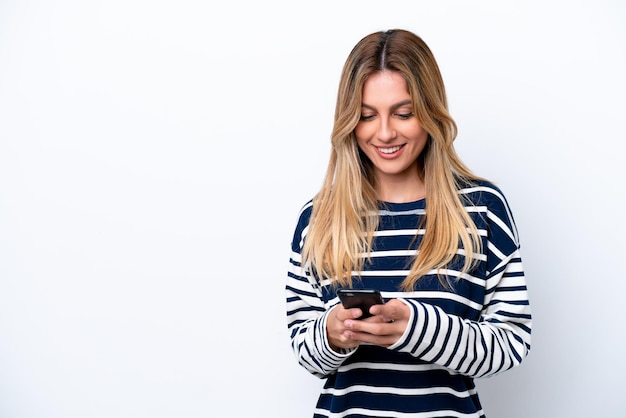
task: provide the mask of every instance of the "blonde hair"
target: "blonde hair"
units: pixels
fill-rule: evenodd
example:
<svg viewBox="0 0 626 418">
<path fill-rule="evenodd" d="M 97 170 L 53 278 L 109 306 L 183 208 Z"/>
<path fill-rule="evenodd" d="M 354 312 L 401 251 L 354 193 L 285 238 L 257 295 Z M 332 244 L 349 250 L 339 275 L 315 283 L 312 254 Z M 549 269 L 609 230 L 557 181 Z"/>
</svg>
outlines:
<svg viewBox="0 0 626 418">
<path fill-rule="evenodd" d="M 481 242 L 475 225 L 467 213 L 457 192 L 460 183 L 477 179 L 462 162 L 454 150 L 453 143 L 458 130 L 447 109 L 447 100 L 443 81 L 438 66 L 430 49 L 420 37 L 406 30 L 390 30 L 370 34 L 359 41 L 349 55 L 343 68 L 339 85 L 331 141 L 332 147 L 328 166 L 321 189 L 313 199 L 313 209 L 303 249 L 303 264 L 308 264 L 320 279 L 330 279 L 334 285 L 351 286 L 353 272 L 362 271 L 365 255 L 369 255 L 375 231 L 378 225 L 379 202 L 377 197 L 371 161 L 359 150 L 354 132 L 361 115 L 363 85 L 370 75 L 385 70 L 390 70 L 401 74 L 406 81 L 418 121 L 428 133 L 428 143 L 420 156 L 419 169 L 426 189 L 426 213 L 424 226 L 425 232 L 410 271 L 402 284 L 403 290 L 413 290 L 418 279 L 433 269 L 437 270 L 440 280 L 445 285 L 449 284 L 447 277 L 438 271 L 451 261 L 461 246 L 465 256 L 462 272 L 470 270 L 480 249 Z"/>
</svg>

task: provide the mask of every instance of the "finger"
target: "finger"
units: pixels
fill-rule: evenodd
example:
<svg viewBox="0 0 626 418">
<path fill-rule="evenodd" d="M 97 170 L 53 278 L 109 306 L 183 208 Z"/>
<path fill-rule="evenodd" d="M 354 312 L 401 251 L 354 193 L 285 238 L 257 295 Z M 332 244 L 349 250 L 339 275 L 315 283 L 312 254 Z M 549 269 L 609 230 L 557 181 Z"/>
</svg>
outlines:
<svg viewBox="0 0 626 418">
<path fill-rule="evenodd" d="M 361 320 L 364 322 L 375 323 L 382 323 L 389 322 L 389 321 L 382 317 L 384 316 L 381 315 L 375 315 Z"/>
<path fill-rule="evenodd" d="M 393 344 L 398 340 L 399 336 L 395 334 L 383 335 L 377 335 L 364 332 L 352 331 L 348 331 L 345 333 L 349 334 L 349 338 L 354 342 L 359 344 L 364 343 L 382 346 L 386 347 Z"/>
<path fill-rule="evenodd" d="M 377 315 L 382 315 L 386 322 L 390 322 L 404 319 L 408 319 L 410 316 L 410 311 L 407 305 L 399 300 L 394 299 L 383 305 L 377 305 L 374 307 L 372 307 L 372 311 Z"/>
<path fill-rule="evenodd" d="M 347 330 L 342 333 L 342 335 L 341 340 L 343 349 L 344 348 L 353 348 L 359 346 L 361 342 L 356 338 L 355 337 L 355 333 L 351 331 Z"/>
<path fill-rule="evenodd" d="M 394 312 L 393 308 L 389 307 L 386 307 L 382 305 L 378 305 L 371 308 L 371 313 L 381 320 L 379 321 L 382 322 L 392 322 L 394 319 Z"/>
<path fill-rule="evenodd" d="M 347 329 L 356 332 L 360 332 L 375 335 L 387 335 L 394 334 L 399 332 L 399 327 L 394 326 L 388 321 L 384 321 L 380 315 L 376 317 L 372 317 L 365 320 L 346 320 L 343 324 Z"/>
<path fill-rule="evenodd" d="M 358 308 L 345 309 L 342 305 L 336 305 L 333 309 L 336 320 L 343 321 L 349 319 L 354 319 L 358 318 L 362 315 L 362 311 Z"/>
</svg>

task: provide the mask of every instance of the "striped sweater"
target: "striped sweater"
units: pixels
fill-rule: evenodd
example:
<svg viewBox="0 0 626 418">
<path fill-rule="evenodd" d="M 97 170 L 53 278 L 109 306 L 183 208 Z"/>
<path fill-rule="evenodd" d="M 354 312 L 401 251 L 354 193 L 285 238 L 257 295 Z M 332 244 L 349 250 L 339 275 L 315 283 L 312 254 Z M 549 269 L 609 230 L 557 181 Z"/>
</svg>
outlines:
<svg viewBox="0 0 626 418">
<path fill-rule="evenodd" d="M 474 383 L 473 378 L 493 376 L 520 364 L 530 350 L 531 316 L 516 227 L 508 204 L 500 189 L 488 182 L 477 182 L 459 191 L 468 212 L 476 224 L 483 243 L 483 250 L 474 269 L 467 274 L 459 275 L 464 256 L 461 250 L 445 271 L 451 279 L 452 289 L 441 286 L 435 270 L 419 279 L 413 292 L 405 292 L 400 289 L 424 232 L 418 228 L 425 213 L 425 200 L 407 203 L 387 203 L 381 205 L 379 226 L 374 237 L 371 259 L 360 273 L 360 279 L 353 279 L 354 287 L 378 288 L 386 299 L 398 298 L 410 306 L 412 313 L 406 331 L 398 341 L 388 348 L 363 344 L 357 348 L 338 352 L 331 349 L 325 332 L 327 315 L 330 309 L 339 302 L 335 290 L 327 281 L 319 282 L 301 263 L 301 253 L 312 209 L 311 200 L 301 210 L 293 238 L 286 288 L 287 323 L 293 350 L 300 365 L 314 375 L 326 380 L 313 415 L 322 417 L 485 417 Z"/>
</svg>

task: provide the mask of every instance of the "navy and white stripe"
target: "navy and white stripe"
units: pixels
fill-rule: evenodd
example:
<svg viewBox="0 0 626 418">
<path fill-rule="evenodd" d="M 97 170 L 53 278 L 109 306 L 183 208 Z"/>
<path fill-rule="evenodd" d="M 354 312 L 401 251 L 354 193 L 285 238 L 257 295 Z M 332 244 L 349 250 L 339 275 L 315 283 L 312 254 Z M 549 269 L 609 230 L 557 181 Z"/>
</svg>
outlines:
<svg viewBox="0 0 626 418">
<path fill-rule="evenodd" d="M 412 292 L 403 292 L 399 286 L 407 275 L 424 231 L 418 228 L 425 213 L 425 201 L 395 204 L 389 202 L 380 212 L 380 224 L 374 239 L 371 261 L 366 263 L 360 279 L 354 279 L 354 287 L 379 288 L 385 298 L 399 298 L 411 308 L 412 315 L 403 337 L 388 349 L 367 344 L 355 349 L 336 352 L 330 348 L 325 331 L 325 323 L 329 310 L 339 302 L 334 289 L 326 282 L 318 282 L 301 264 L 301 252 L 312 209 L 311 201 L 302 208 L 294 234 L 286 288 L 288 325 L 292 347 L 300 364 L 311 373 L 327 380 L 314 413 L 314 417 L 350 417 L 365 416 L 388 417 L 485 417 L 474 385 L 473 378 L 493 376 L 520 364 L 530 349 L 531 315 L 521 258 L 518 234 L 509 205 L 501 191 L 489 182 L 477 182 L 472 186 L 459 190 L 461 197 L 467 201 L 466 209 L 476 224 L 483 243 L 483 251 L 474 270 L 462 275 L 460 271 L 464 260 L 464 252 L 460 250 L 445 271 L 451 279 L 452 289 L 447 289 L 441 285 L 434 270 L 421 278 Z"/>
</svg>

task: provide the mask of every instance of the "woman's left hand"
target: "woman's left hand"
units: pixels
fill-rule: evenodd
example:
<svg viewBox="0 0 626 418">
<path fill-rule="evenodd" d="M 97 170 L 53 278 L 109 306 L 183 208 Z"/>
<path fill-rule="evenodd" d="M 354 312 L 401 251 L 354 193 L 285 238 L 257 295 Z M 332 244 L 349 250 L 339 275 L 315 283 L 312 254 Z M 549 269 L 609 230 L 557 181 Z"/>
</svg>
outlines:
<svg viewBox="0 0 626 418">
<path fill-rule="evenodd" d="M 353 319 L 348 319 L 344 320 L 344 325 L 347 329 L 343 334 L 346 338 L 363 343 L 367 343 L 387 347 L 398 341 L 404 333 L 410 318 L 410 308 L 404 303 L 396 299 L 391 299 L 383 305 L 377 305 L 372 307 L 370 311 L 374 316 L 363 320 Z"/>
</svg>

